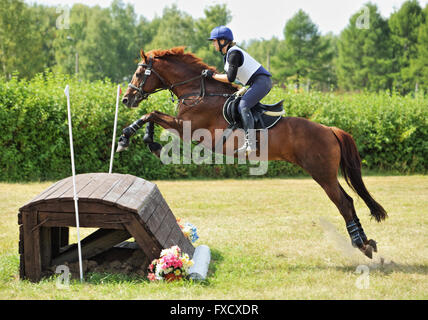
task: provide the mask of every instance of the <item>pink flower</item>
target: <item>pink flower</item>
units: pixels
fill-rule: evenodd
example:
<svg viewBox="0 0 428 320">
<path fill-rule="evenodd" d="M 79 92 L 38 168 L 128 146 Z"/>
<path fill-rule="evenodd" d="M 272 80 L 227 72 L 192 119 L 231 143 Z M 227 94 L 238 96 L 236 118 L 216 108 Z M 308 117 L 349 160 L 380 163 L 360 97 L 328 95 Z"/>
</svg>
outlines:
<svg viewBox="0 0 428 320">
<path fill-rule="evenodd" d="M 148 275 L 148 279 L 151 281 L 155 281 L 156 279 L 156 277 L 154 273 L 149 273 Z"/>
</svg>

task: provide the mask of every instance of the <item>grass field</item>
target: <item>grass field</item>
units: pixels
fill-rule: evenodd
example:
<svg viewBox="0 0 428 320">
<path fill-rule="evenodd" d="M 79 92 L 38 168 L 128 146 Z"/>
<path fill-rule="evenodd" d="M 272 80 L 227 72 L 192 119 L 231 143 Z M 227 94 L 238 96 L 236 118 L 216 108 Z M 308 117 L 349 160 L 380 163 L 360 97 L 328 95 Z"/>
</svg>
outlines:
<svg viewBox="0 0 428 320">
<path fill-rule="evenodd" d="M 18 208 L 52 183 L 10 184 L 0 183 L 0 299 L 428 299 L 428 176 L 378 177 L 371 176 L 365 178 L 366 185 L 376 200 L 384 206 L 389 214 L 389 219 L 379 224 L 370 219 L 368 210 L 363 201 L 359 199 L 346 187 L 349 194 L 353 196 L 359 217 L 368 236 L 378 242 L 379 251 L 371 261 L 356 250 L 349 248 L 349 240 L 342 217 L 318 185 L 310 179 L 217 180 L 213 181 L 155 181 L 175 215 L 197 226 L 200 238 L 196 244 L 207 244 L 212 250 L 212 259 L 208 278 L 205 282 L 150 283 L 146 279 L 107 274 L 91 274 L 83 284 L 71 280 L 70 287 L 63 289 L 57 288 L 55 277 L 45 279 L 36 284 L 19 280 L 18 232 L 17 217 Z M 355 271 L 359 265 L 367 265 L 366 273 L 359 274 Z M 75 233 L 70 233 L 71 241 L 75 241 Z M 91 230 L 84 229 L 83 235 Z M 384 264 L 379 263 L 382 256 Z"/>
</svg>

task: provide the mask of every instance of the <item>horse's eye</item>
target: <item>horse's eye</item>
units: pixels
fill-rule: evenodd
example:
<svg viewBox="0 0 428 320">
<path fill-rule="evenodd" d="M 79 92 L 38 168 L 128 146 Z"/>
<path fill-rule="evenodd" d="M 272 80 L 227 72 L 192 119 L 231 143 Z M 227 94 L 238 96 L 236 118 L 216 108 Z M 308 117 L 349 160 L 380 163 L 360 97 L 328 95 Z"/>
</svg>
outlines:
<svg viewBox="0 0 428 320">
<path fill-rule="evenodd" d="M 143 72 L 140 72 L 136 73 L 137 78 L 141 78 L 143 76 Z"/>
</svg>

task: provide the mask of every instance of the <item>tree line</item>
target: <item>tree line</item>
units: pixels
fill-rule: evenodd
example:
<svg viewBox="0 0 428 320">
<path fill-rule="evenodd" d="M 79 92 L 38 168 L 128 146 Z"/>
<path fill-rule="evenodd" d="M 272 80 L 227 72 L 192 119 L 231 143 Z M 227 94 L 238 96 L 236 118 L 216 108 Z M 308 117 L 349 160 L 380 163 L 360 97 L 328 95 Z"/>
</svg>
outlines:
<svg viewBox="0 0 428 320">
<path fill-rule="evenodd" d="M 25 3 L 21 0 L 1 0 L 0 5 L 0 76 L 9 79 L 14 75 L 28 79 L 47 69 L 65 74 L 77 74 L 80 79 L 92 80 L 108 78 L 115 82 L 128 81 L 135 70 L 140 48 L 147 50 L 184 45 L 207 63 L 223 70 L 222 56 L 216 53 L 207 39 L 212 28 L 218 25 L 228 25 L 233 18 L 226 4 L 215 4 L 204 9 L 204 17 L 196 19 L 174 5 L 164 8 L 162 15 L 149 20 L 135 12 L 134 7 L 119 0 L 115 0 L 106 8 L 76 4 L 69 8 Z M 284 22 L 284 40 L 273 37 L 267 40 L 238 41 L 238 45 L 244 48 L 270 70 L 276 83 L 309 89 L 354 91 L 363 90 L 375 91 L 392 90 L 405 94 L 410 92 L 428 89 L 428 5 L 423 9 L 417 0 L 408 0 L 387 18 L 382 17 L 376 5 L 369 2 L 350 17 L 349 23 L 339 35 L 330 34 L 322 35 L 317 26 L 303 10 L 299 10 L 292 18 Z"/>
</svg>

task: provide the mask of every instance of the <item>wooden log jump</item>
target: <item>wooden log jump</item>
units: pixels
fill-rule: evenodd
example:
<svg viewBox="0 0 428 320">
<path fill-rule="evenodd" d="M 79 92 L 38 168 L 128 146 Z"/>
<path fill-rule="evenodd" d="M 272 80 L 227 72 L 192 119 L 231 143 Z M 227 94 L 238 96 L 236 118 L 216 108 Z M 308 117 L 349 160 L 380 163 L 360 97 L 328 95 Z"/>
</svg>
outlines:
<svg viewBox="0 0 428 320">
<path fill-rule="evenodd" d="M 135 239 L 137 250 L 141 250 L 146 258 L 146 264 L 159 257 L 161 250 L 177 245 L 192 258 L 194 248 L 190 241 L 184 236 L 176 221 L 175 217 L 155 184 L 131 175 L 98 173 L 76 175 L 76 188 L 79 201 L 79 215 L 80 227 L 100 228 L 81 241 L 82 255 L 83 260 L 99 257 L 104 258 L 111 248 L 130 248 L 123 242 L 131 237 Z M 43 275 L 48 274 L 52 266 L 75 262 L 78 258 L 76 244 L 69 244 L 69 227 L 75 227 L 72 177 L 68 177 L 55 183 L 19 209 L 18 218 L 19 229 L 20 277 L 35 282 L 39 281 Z"/>
</svg>

